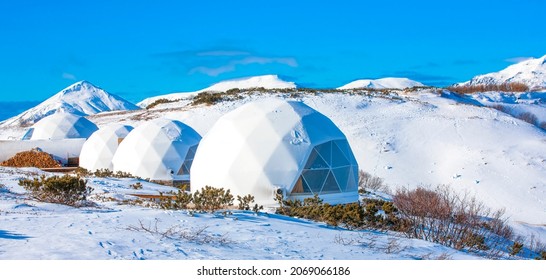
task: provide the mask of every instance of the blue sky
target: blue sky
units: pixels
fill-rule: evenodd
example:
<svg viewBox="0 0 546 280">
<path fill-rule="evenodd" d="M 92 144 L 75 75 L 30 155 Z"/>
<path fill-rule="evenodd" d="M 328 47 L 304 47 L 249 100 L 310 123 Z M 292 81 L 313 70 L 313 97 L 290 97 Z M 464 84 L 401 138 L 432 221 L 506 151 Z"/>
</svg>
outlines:
<svg viewBox="0 0 546 280">
<path fill-rule="evenodd" d="M 401 0 L 379 1 L 166 1 L 114 1 L 33 1 L 0 1 L 0 101 L 41 101 L 78 80 L 86 80 L 134 102 L 150 96 L 174 92 L 197 90 L 226 79 L 273 73 L 306 87 L 323 88 L 337 87 L 356 79 L 392 76 L 408 77 L 430 85 L 443 86 L 470 79 L 474 75 L 500 70 L 522 57 L 539 57 L 546 54 L 546 22 L 544 16 L 546 0 L 508 0 L 492 1 L 470 0 L 448 1 L 405 1 Z"/>
</svg>

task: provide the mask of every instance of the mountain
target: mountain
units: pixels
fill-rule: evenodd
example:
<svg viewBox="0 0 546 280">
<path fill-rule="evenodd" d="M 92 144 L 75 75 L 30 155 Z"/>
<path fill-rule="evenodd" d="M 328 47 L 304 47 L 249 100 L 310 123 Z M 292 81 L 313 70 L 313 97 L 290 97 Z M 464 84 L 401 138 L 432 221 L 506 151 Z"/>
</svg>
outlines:
<svg viewBox="0 0 546 280">
<path fill-rule="evenodd" d="M 364 88 L 383 89 L 387 88 L 392 89 L 400 89 L 409 88 L 417 86 L 425 86 L 421 83 L 407 78 L 386 77 L 388 78 L 374 79 L 376 80 L 370 79 L 363 79 L 354 81 L 347 84 L 336 89 L 353 89 Z"/>
<path fill-rule="evenodd" d="M 127 110 L 132 110 L 139 109 L 139 107 L 120 97 L 109 93 L 102 89 L 86 81 L 80 81 L 66 88 L 39 104 L 32 108 L 27 110 L 16 116 L 6 120 L 0 123 L 0 127 L 18 126 L 21 125 L 26 126 L 31 125 L 44 117 L 54 113 L 58 111 L 62 111 L 84 116 L 91 115 L 106 111 Z"/>
<path fill-rule="evenodd" d="M 476 76 L 469 81 L 457 85 L 464 86 L 485 85 L 509 83 L 516 82 L 526 84 L 531 89 L 542 89 L 546 88 L 546 55 L 540 58 L 526 60 L 509 66 L 503 70 L 496 72 Z"/>
<path fill-rule="evenodd" d="M 203 92 L 223 92 L 233 88 L 246 89 L 262 87 L 267 89 L 296 88 L 295 82 L 288 82 L 281 79 L 276 75 L 263 75 L 261 76 L 255 76 L 223 81 L 201 90 L 193 92 L 187 92 L 175 93 L 158 96 L 147 98 L 136 104 L 141 107 L 145 107 L 150 104 L 159 99 L 175 100 L 190 96 Z"/>
</svg>

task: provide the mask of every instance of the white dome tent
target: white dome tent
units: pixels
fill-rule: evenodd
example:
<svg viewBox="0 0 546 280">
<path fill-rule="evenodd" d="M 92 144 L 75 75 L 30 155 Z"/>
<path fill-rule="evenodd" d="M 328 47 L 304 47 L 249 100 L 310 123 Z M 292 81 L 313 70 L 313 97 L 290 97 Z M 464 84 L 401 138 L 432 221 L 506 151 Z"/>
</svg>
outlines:
<svg viewBox="0 0 546 280">
<path fill-rule="evenodd" d="M 23 137 L 23 140 L 57 140 L 77 138 L 87 138 L 99 128 L 96 125 L 82 116 L 64 112 L 58 112 L 56 113 L 45 117 L 33 125 L 26 133 Z"/>
<path fill-rule="evenodd" d="M 133 175 L 158 181 L 189 181 L 189 171 L 195 152 L 200 141 L 201 137 L 194 129 L 178 121 L 163 119 L 156 119 L 144 123 L 132 130 L 120 144 L 112 160 L 114 172 L 122 171 L 130 173 Z"/>
<path fill-rule="evenodd" d="M 260 101 L 248 103 L 225 115 L 216 122 L 203 139 L 198 147 L 191 171 L 191 190 L 194 192 L 206 186 L 220 187 L 230 189 L 234 195 L 254 195 L 256 203 L 268 206 L 276 205 L 274 198 L 276 192 L 282 192 L 287 199 L 302 199 L 318 194 L 325 202 L 332 204 L 358 202 L 357 184 L 358 180 L 358 165 L 345 136 L 330 119 L 301 102 L 287 101 L 276 99 L 266 99 Z"/>
<path fill-rule="evenodd" d="M 81 151 L 79 161 L 79 166 L 92 171 L 103 169 L 113 170 L 112 159 L 120 143 L 133 129 L 133 127 L 128 125 L 114 124 L 102 128 L 93 133 L 84 144 Z"/>
</svg>

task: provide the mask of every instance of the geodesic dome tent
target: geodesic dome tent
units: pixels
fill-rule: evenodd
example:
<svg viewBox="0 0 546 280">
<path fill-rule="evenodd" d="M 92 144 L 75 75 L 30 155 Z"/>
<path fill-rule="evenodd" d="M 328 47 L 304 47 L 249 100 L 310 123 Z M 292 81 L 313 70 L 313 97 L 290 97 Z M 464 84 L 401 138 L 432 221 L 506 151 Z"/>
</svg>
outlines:
<svg viewBox="0 0 546 280">
<path fill-rule="evenodd" d="M 318 194 L 325 202 L 333 204 L 356 202 L 358 198 L 357 186 L 358 178 L 358 165 L 345 136 L 330 119 L 301 102 L 287 101 L 276 99 L 266 99 L 260 101 L 248 103 L 221 117 L 213 126 L 202 140 L 198 148 L 191 170 L 191 191 L 195 192 L 207 185 L 229 189 L 235 195 L 253 194 L 257 203 L 268 206 L 276 205 L 274 198 L 276 192 L 282 192 L 287 199 L 302 199 Z"/>
<path fill-rule="evenodd" d="M 45 117 L 36 123 L 27 131 L 23 137 L 23 140 L 57 140 L 75 138 L 87 138 L 99 128 L 96 125 L 82 116 L 64 112 L 58 112 L 56 113 Z"/>
<path fill-rule="evenodd" d="M 179 121 L 163 119 L 156 119 L 143 123 L 132 130 L 120 144 L 112 160 L 114 172 L 123 171 L 142 178 L 148 178 L 152 180 L 189 180 L 189 172 L 196 149 L 202 137 L 192 128 Z"/>
<path fill-rule="evenodd" d="M 103 169 L 113 170 L 112 159 L 120 143 L 133 129 L 133 127 L 128 125 L 115 124 L 113 125 L 107 126 L 98 130 L 91 135 L 84 144 L 81 151 L 79 161 L 79 166 L 92 171 Z"/>
</svg>

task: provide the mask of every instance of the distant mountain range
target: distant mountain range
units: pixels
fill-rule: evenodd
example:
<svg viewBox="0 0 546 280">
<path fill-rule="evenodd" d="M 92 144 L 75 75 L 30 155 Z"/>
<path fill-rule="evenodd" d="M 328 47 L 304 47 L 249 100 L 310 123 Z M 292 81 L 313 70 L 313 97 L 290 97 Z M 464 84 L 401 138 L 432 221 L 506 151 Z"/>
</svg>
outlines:
<svg viewBox="0 0 546 280">
<path fill-rule="evenodd" d="M 173 93 L 146 98 L 136 105 L 118 96 L 111 94 L 100 88 L 86 81 L 80 81 L 64 89 L 36 106 L 0 123 L 0 127 L 29 126 L 46 116 L 58 111 L 63 111 L 85 116 L 107 111 L 126 110 L 133 110 L 143 108 L 159 99 L 175 100 L 190 97 L 202 92 L 222 92 L 234 88 L 245 89 L 262 87 L 268 89 L 286 89 L 296 88 L 296 83 L 282 80 L 276 75 L 263 75 L 223 81 L 198 91 Z M 467 82 L 457 84 L 454 86 L 477 85 L 489 85 L 516 82 L 526 84 L 531 90 L 546 89 L 546 55 L 540 58 L 526 60 L 508 67 L 500 71 L 476 76 Z M 378 89 L 401 89 L 424 85 L 419 82 L 406 78 L 389 77 L 378 79 L 359 79 L 337 88 L 338 90 L 365 88 Z M 3 103 L 5 115 L 0 115 L 0 120 L 8 117 L 10 113 L 15 114 L 22 111 L 20 106 L 13 107 L 11 103 Z M 32 106 L 31 102 L 26 106 Z"/>
<path fill-rule="evenodd" d="M 122 110 L 131 110 L 140 109 L 136 105 L 118 96 L 109 93 L 98 87 L 86 81 L 80 81 L 66 88 L 34 107 L 23 112 L 16 116 L 1 122 L 0 127 L 17 126 L 30 126 L 44 117 L 59 111 L 67 112 L 83 116 L 96 114 L 100 112 Z"/>
</svg>

